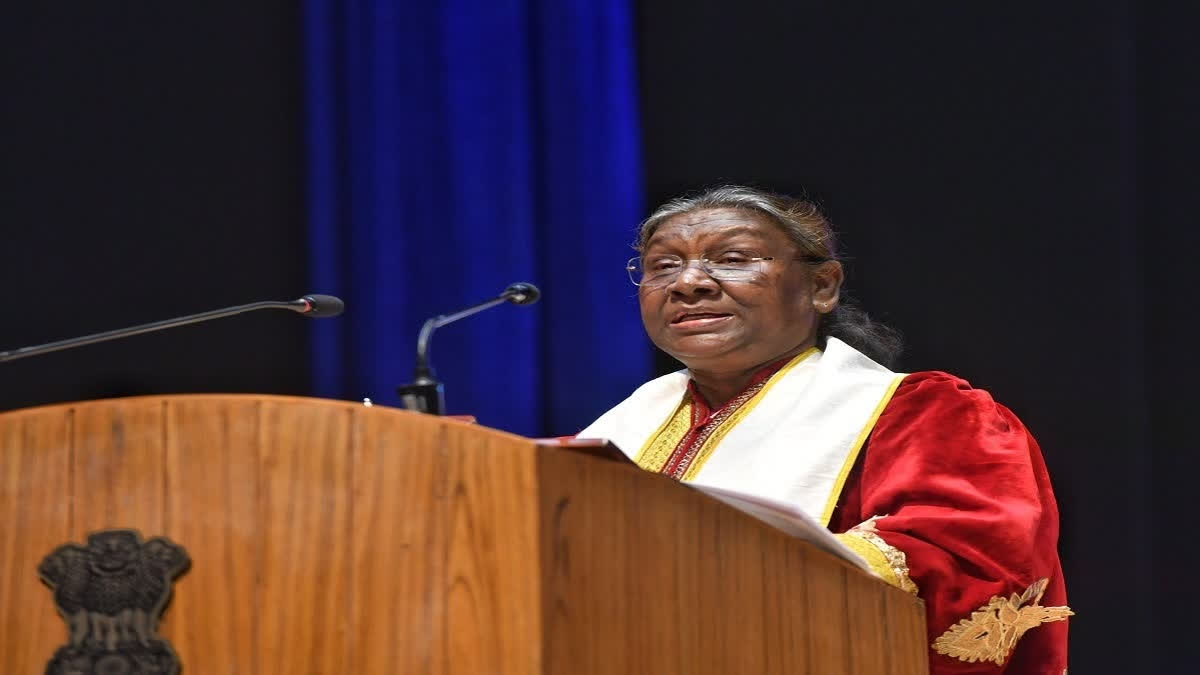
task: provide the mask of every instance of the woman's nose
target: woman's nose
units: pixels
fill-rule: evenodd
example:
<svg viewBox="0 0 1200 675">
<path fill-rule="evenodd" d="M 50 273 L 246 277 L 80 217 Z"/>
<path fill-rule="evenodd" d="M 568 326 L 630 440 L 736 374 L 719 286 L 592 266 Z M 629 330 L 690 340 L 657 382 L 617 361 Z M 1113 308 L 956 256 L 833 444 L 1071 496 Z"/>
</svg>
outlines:
<svg viewBox="0 0 1200 675">
<path fill-rule="evenodd" d="M 683 293 L 692 292 L 704 293 L 715 292 L 718 285 L 714 279 L 705 271 L 700 260 L 687 260 L 671 286 L 671 291 Z"/>
</svg>

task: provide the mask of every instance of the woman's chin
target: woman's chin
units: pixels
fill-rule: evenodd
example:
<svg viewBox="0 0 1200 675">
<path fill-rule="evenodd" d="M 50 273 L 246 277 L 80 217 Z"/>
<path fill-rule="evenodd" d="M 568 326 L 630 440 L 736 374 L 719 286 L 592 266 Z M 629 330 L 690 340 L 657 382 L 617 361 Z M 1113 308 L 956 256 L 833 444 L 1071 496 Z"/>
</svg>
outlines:
<svg viewBox="0 0 1200 675">
<path fill-rule="evenodd" d="M 737 350 L 737 346 L 732 344 L 727 340 L 715 339 L 711 336 L 690 336 L 662 349 L 670 355 L 690 368 L 728 358 L 729 355 Z"/>
</svg>

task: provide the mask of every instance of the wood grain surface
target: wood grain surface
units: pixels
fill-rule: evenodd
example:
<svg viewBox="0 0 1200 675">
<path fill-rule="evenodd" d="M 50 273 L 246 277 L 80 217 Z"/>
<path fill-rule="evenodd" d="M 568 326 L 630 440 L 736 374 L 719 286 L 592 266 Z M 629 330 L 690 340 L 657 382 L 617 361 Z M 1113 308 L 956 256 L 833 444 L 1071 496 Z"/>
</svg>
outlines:
<svg viewBox="0 0 1200 675">
<path fill-rule="evenodd" d="M 865 674 L 927 673 L 923 606 L 914 597 L 865 575 L 850 565 L 783 534 L 694 490 L 681 489 L 665 478 L 614 463 L 604 463 L 540 447 L 539 452 L 545 645 L 548 649 L 544 672 L 589 674 L 638 672 L 716 674 L 724 673 Z M 888 614 L 888 601 L 898 610 Z"/>
<path fill-rule="evenodd" d="M 67 627 L 57 614 L 50 589 L 39 581 L 38 566 L 44 557 L 71 537 L 72 508 L 71 489 L 72 445 L 71 433 L 73 412 L 69 407 L 54 407 L 0 415 L 0 579 L 0 673 L 41 673 L 57 647 L 67 640 Z"/>
<path fill-rule="evenodd" d="M 259 513 L 259 457 L 262 429 L 262 403 L 244 405 L 238 401 L 179 400 L 171 401 L 167 407 L 166 464 L 166 524 L 163 534 L 187 549 L 192 559 L 190 570 L 176 582 L 176 593 L 161 625 L 189 673 L 227 673 L 234 675 L 259 672 L 257 659 L 260 630 L 258 580 L 263 560 Z"/>
<path fill-rule="evenodd" d="M 539 624 L 537 591 L 536 489 L 528 440 L 462 423 L 421 416 L 360 416 L 355 441 L 355 466 L 373 468 L 355 474 L 356 522 L 366 526 L 355 528 L 355 672 L 366 673 L 540 673 Z"/>
<path fill-rule="evenodd" d="M 351 566 L 349 504 L 351 499 L 350 482 L 349 424 L 353 409 L 346 405 L 340 409 L 267 402 L 263 404 L 264 428 L 271 431 L 262 435 L 260 456 L 261 486 L 258 517 L 262 556 L 257 603 L 259 639 L 259 673 L 317 674 L 346 672 L 350 654 L 349 627 Z"/>
<path fill-rule="evenodd" d="M 453 420 L 340 402 L 285 397 L 200 395 L 122 399 L 57 406 L 0 414 L 0 523 L 0 602 L 7 619 L 0 627 L 0 673 L 40 673 L 67 633 L 48 588 L 37 579 L 37 564 L 56 547 L 94 530 L 130 527 L 169 538 L 189 551 L 192 567 L 179 580 L 159 631 L 176 647 L 186 675 L 384 673 L 459 675 L 486 673 L 850 673 L 907 675 L 927 672 L 923 608 L 918 600 L 690 489 L 625 465 Z"/>
<path fill-rule="evenodd" d="M 165 410 L 167 405 L 162 399 L 134 399 L 101 401 L 75 407 L 73 431 L 74 446 L 71 496 L 74 502 L 74 518 L 71 524 L 71 536 L 74 541 L 84 542 L 87 532 L 114 527 L 134 528 L 149 536 L 163 532 L 165 509 Z"/>
</svg>

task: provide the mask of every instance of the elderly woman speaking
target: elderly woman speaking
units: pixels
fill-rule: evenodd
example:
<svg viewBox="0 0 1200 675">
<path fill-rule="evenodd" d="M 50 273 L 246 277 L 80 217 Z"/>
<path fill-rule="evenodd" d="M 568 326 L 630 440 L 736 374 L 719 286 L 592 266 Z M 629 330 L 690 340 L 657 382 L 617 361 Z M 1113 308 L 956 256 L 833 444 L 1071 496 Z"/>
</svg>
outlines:
<svg viewBox="0 0 1200 675">
<path fill-rule="evenodd" d="M 960 378 L 941 372 L 895 373 L 888 368 L 900 350 L 896 335 L 840 300 L 843 272 L 829 223 L 811 202 L 739 187 L 724 187 L 664 204 L 641 225 L 635 257 L 627 263 L 651 341 L 684 364 L 687 369 L 650 381 L 579 434 L 583 437 L 608 437 L 631 453 L 638 466 L 683 481 L 764 496 L 796 505 L 826 525 L 886 581 L 925 599 L 933 673 L 1063 673 L 1066 667 L 1065 587 L 1057 554 L 1058 514 L 1047 471 L 1035 440 L 1011 412 Z"/>
</svg>

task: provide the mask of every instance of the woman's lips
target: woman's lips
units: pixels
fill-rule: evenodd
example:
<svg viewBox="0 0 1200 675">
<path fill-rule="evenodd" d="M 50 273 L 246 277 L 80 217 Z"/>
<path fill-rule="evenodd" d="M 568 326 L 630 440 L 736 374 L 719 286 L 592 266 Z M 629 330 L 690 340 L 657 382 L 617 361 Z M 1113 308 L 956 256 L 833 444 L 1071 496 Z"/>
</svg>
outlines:
<svg viewBox="0 0 1200 675">
<path fill-rule="evenodd" d="M 703 329 L 723 322 L 733 317 L 729 314 L 707 313 L 693 313 L 683 315 L 670 323 L 671 328 L 678 329 Z"/>
</svg>

